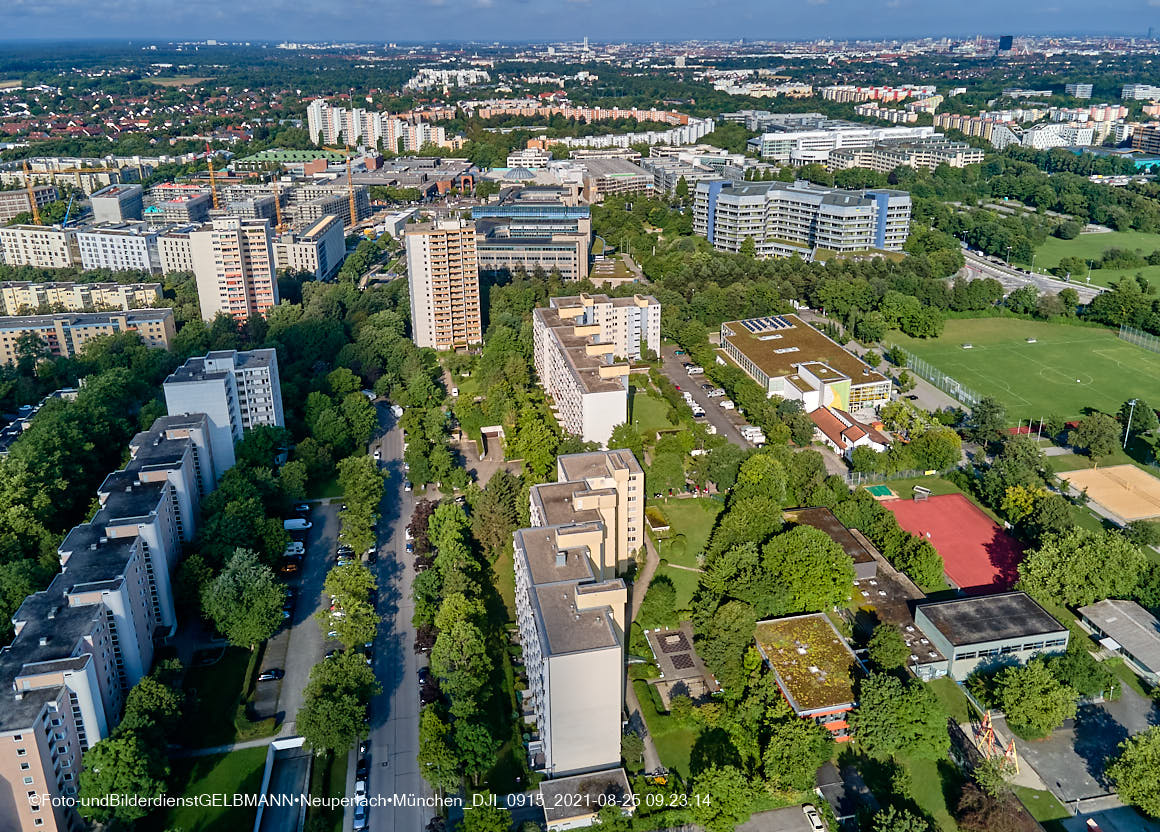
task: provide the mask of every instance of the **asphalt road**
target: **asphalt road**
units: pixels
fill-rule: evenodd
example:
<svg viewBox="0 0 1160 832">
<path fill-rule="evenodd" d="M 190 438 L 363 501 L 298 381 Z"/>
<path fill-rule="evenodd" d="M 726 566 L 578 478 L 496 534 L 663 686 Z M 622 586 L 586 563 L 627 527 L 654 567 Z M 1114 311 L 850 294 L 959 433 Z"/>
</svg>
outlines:
<svg viewBox="0 0 1160 832">
<path fill-rule="evenodd" d="M 411 586 L 414 575 L 412 560 L 405 552 L 405 527 L 409 523 L 414 503 L 413 493 L 403 492 L 404 474 L 402 464 L 403 438 L 387 403 L 379 403 L 381 436 L 370 447 L 382 449 L 382 465 L 388 473 L 381 509 L 378 563 L 372 567 L 379 584 L 379 612 L 384 620 L 375 643 L 374 670 L 384 691 L 370 705 L 370 771 L 367 790 L 369 797 L 399 798 L 431 794 L 421 777 L 417 767 L 419 704 L 417 669 L 427 660 L 416 656 L 413 649 L 415 634 L 411 621 L 413 610 Z M 435 813 L 433 809 L 411 806 L 382 805 L 369 808 L 369 829 L 382 831 L 409 830 L 420 832 Z"/>
<path fill-rule="evenodd" d="M 1055 294 L 1066 288 L 1073 288 L 1079 295 L 1080 303 L 1087 304 L 1098 294 L 1106 290 L 1102 287 L 1086 284 L 1081 277 L 1068 282 L 1047 275 L 1030 273 L 1010 266 L 997 264 L 977 254 L 964 250 L 966 262 L 965 270 L 968 277 L 974 279 L 989 277 L 999 280 L 1007 293 L 1031 284 L 1041 292 Z"/>
<path fill-rule="evenodd" d="M 719 434 L 743 448 L 754 447 L 742 437 L 736 426 L 743 419 L 736 415 L 738 411 L 725 411 L 719 405 L 723 398 L 710 399 L 700 385 L 709 383 L 704 375 L 690 376 L 684 371 L 683 362 L 691 360 L 684 356 L 675 355 L 676 346 L 663 346 L 661 351 L 663 372 L 668 379 L 683 391 L 689 391 L 696 402 L 700 404 L 706 413 L 705 421 L 715 426 Z"/>
<path fill-rule="evenodd" d="M 282 668 L 286 674 L 281 681 L 260 682 L 255 708 L 261 716 L 278 716 L 282 723 L 279 735 L 293 735 L 293 724 L 304 697 L 304 692 L 312 667 L 330 650 L 340 645 L 325 641 L 314 615 L 321 608 L 323 583 L 337 545 L 337 535 L 339 531 L 338 504 L 314 503 L 308 519 L 314 524 L 307 533 L 306 552 L 300 571 L 291 576 L 287 583 L 296 590 L 295 603 L 289 623 L 268 642 L 261 669 Z"/>
</svg>

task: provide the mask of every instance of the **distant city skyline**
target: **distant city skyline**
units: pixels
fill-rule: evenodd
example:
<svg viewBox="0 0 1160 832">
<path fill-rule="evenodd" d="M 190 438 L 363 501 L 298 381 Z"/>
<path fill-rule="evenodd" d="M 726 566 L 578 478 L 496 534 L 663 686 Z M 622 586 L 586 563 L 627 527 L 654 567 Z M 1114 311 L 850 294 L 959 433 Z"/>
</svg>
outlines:
<svg viewBox="0 0 1160 832">
<path fill-rule="evenodd" d="M 9 0 L 4 12 L 5 41 L 83 39 L 264 41 L 273 39 L 427 42 L 579 40 L 586 36 L 595 41 L 712 39 L 783 40 L 934 37 L 1009 34 L 1022 35 L 1145 35 L 1151 25 L 1160 26 L 1160 0 L 1126 0 L 1105 5 L 1079 0 L 1045 0 L 1025 6 L 992 0 L 946 5 L 917 0 L 814 0 L 760 4 L 721 0 L 394 0 L 358 0 L 338 6 L 313 0 L 206 0 L 195 5 L 144 0 Z"/>
</svg>

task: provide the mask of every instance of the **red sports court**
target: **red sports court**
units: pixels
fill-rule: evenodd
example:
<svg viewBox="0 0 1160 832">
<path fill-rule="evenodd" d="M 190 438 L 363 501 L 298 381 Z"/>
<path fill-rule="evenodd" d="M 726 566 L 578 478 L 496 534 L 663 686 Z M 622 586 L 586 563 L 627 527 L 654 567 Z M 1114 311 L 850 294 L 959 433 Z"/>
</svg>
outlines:
<svg viewBox="0 0 1160 832">
<path fill-rule="evenodd" d="M 928 539 L 943 558 L 947 577 L 956 586 L 967 592 L 984 593 L 1010 589 L 1018 578 L 1017 567 L 1024 553 L 1020 544 L 962 494 L 950 494 L 919 500 L 899 499 L 886 501 L 882 504 L 893 513 L 901 527 L 912 534 Z"/>
</svg>

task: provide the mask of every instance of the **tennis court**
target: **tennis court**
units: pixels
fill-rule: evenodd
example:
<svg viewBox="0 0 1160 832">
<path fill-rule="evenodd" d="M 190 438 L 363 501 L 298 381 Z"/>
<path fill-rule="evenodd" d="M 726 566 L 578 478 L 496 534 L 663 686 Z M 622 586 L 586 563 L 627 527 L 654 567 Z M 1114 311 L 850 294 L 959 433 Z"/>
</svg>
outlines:
<svg viewBox="0 0 1160 832">
<path fill-rule="evenodd" d="M 966 592 L 980 594 L 1009 589 L 1017 579 L 1017 567 L 1023 556 L 1023 549 L 1014 539 L 962 494 L 947 494 L 922 500 L 900 499 L 882 503 L 895 515 L 900 527 L 913 534 L 928 539 L 943 558 L 945 571 L 949 581 Z"/>
<path fill-rule="evenodd" d="M 1104 468 L 1084 469 L 1061 473 L 1059 476 L 1080 491 L 1086 490 L 1088 497 L 1112 513 L 1128 522 L 1160 516 L 1160 479 L 1130 464 L 1123 464 Z"/>
</svg>

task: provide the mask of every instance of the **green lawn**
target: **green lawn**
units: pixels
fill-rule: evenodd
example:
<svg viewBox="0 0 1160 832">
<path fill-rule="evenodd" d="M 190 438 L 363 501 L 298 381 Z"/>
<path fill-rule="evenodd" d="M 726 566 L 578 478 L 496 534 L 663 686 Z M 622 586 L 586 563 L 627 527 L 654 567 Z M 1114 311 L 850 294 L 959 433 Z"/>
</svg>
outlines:
<svg viewBox="0 0 1160 832">
<path fill-rule="evenodd" d="M 656 574 L 668 577 L 673 584 L 676 591 L 675 609 L 681 610 L 689 608 L 692 598 L 695 593 L 699 583 L 700 573 L 687 570 L 675 568 L 671 566 L 658 567 Z"/>
<path fill-rule="evenodd" d="M 186 797 L 208 794 L 256 793 L 260 789 L 267 749 L 260 747 L 243 749 L 220 755 L 175 760 L 169 793 Z M 255 808 L 205 806 L 201 807 L 178 807 L 154 813 L 140 823 L 141 830 L 181 830 L 185 832 L 209 832 L 221 829 L 249 829 L 255 816 Z"/>
<path fill-rule="evenodd" d="M 339 483 L 337 471 L 333 476 L 324 481 L 319 483 L 312 487 L 308 488 L 308 498 L 314 500 L 318 499 L 337 498 L 342 497 L 342 489 Z"/>
<path fill-rule="evenodd" d="M 1086 261 L 1098 258 L 1109 248 L 1117 248 L 1129 250 L 1138 250 L 1145 256 L 1160 248 L 1160 235 L 1134 231 L 1102 233 L 1083 233 L 1071 241 L 1050 237 L 1036 250 L 1035 267 L 1038 272 L 1056 266 L 1062 258 L 1070 256 L 1079 257 Z M 1160 266 L 1144 266 L 1139 268 L 1119 269 L 1091 269 L 1091 284 L 1106 286 L 1122 277 L 1141 273 L 1154 282 L 1160 277 Z M 1086 282 L 1087 275 L 1086 268 L 1083 274 L 1072 274 L 1072 282 Z"/>
<path fill-rule="evenodd" d="M 1012 787 L 1016 795 L 1037 821 L 1047 823 L 1071 817 L 1070 813 L 1051 792 L 1016 785 Z"/>
<path fill-rule="evenodd" d="M 1104 661 L 1105 667 L 1111 671 L 1123 685 L 1129 687 L 1138 694 L 1146 698 L 1151 695 L 1142 682 L 1139 676 L 1128 667 L 1122 658 L 1117 656 Z"/>
<path fill-rule="evenodd" d="M 660 555 L 672 563 L 692 567 L 698 567 L 697 557 L 704 550 L 717 517 L 723 508 L 723 502 L 707 498 L 663 498 L 650 501 L 650 505 L 659 508 L 671 528 L 661 540 L 658 549 Z M 675 544 L 679 535 L 683 537 L 684 545 Z"/>
<path fill-rule="evenodd" d="M 235 716 L 245 683 L 250 652 L 243 648 L 229 647 L 214 665 L 190 667 L 185 675 L 183 685 L 193 704 L 188 718 L 182 722 L 185 728 L 184 743 L 192 747 L 208 747 L 232 743 L 236 737 Z"/>
<path fill-rule="evenodd" d="M 348 757 L 347 753 L 331 754 L 315 757 L 311 770 L 309 789 L 311 796 L 318 798 L 343 798 L 346 794 L 346 776 Z M 341 807 L 315 806 L 307 806 L 306 828 L 326 829 L 330 832 L 342 832 L 344 816 L 344 811 Z"/>
<path fill-rule="evenodd" d="M 949 715 L 959 724 L 967 723 L 976 714 L 968 699 L 955 682 L 948 677 L 944 677 L 930 681 L 927 685 L 935 694 Z"/>
<path fill-rule="evenodd" d="M 509 621 L 516 621 L 516 616 L 513 555 L 511 550 L 508 546 L 504 551 L 495 561 L 493 567 L 496 577 L 496 588 L 506 607 Z"/>
<path fill-rule="evenodd" d="M 632 425 L 642 434 L 676 427 L 668 418 L 669 404 L 657 395 L 630 385 L 629 392 L 629 412 Z"/>
<path fill-rule="evenodd" d="M 679 772 L 683 779 L 688 779 L 691 750 L 699 733 L 697 729 L 680 724 L 671 718 L 658 712 L 651 688 L 643 679 L 632 682 L 640 705 L 641 711 L 662 763 L 667 768 Z"/>
<path fill-rule="evenodd" d="M 958 827 L 954 820 L 948 805 L 948 800 L 953 800 L 959 791 L 963 774 L 948 760 L 942 760 L 932 765 L 930 760 L 900 757 L 899 762 L 909 771 L 914 802 L 935 820 L 938 829 L 944 832 L 958 832 Z"/>
<path fill-rule="evenodd" d="M 936 339 L 914 339 L 892 332 L 895 342 L 981 395 L 995 397 L 1006 406 L 1009 422 L 1055 415 L 1069 419 L 1078 418 L 1086 406 L 1114 414 L 1123 402 L 1135 396 L 1145 398 L 1160 386 L 1160 363 L 1155 354 L 1121 340 L 1111 330 L 1008 318 L 946 320 L 943 336 Z M 974 345 L 969 351 L 962 348 L 964 342 Z M 1035 338 L 1037 343 L 1027 343 L 1026 338 Z"/>
</svg>

